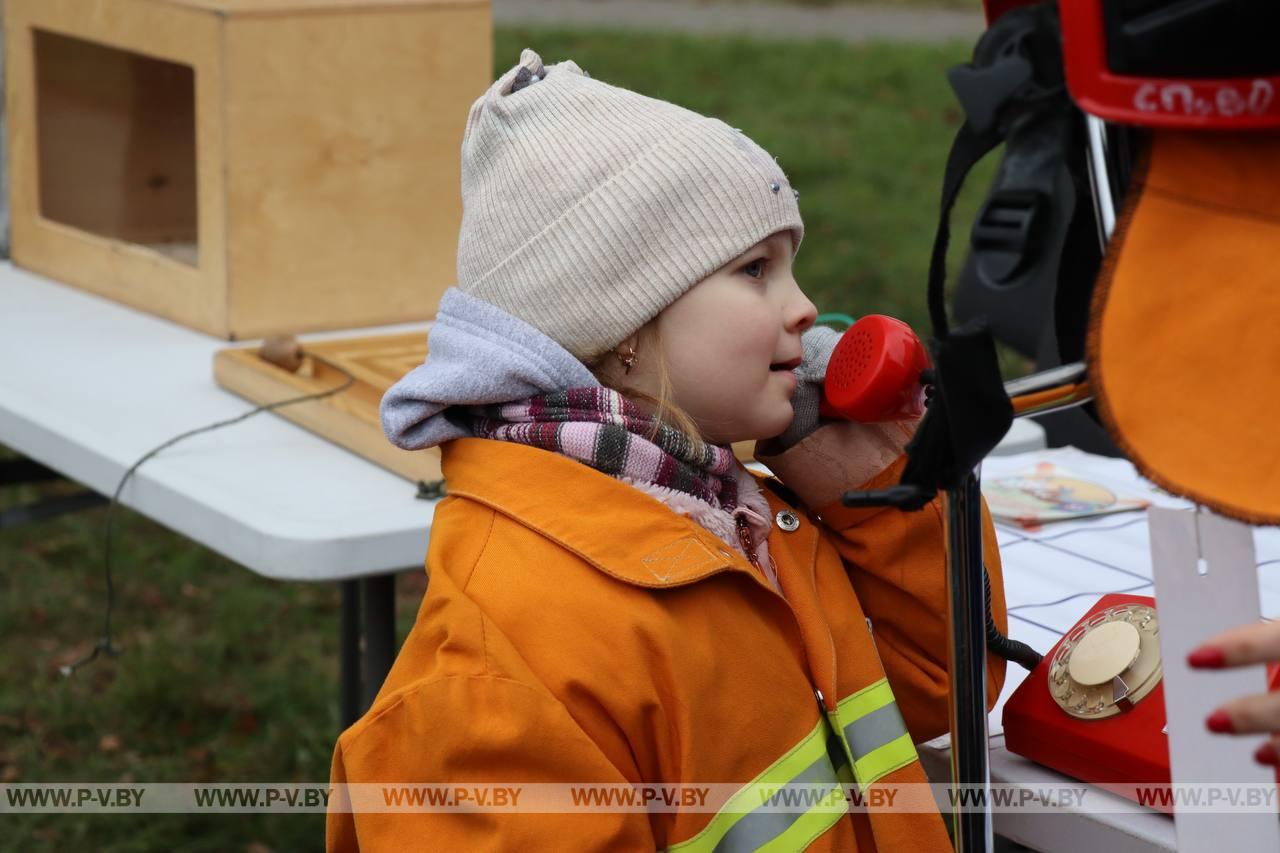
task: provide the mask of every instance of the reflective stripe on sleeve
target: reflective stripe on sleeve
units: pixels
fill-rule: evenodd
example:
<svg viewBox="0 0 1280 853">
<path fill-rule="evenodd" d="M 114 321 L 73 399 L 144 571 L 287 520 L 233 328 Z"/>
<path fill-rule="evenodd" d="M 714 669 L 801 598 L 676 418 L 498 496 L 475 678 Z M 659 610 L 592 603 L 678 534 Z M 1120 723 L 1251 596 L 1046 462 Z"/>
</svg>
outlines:
<svg viewBox="0 0 1280 853">
<path fill-rule="evenodd" d="M 885 775 L 916 760 L 917 754 L 887 680 L 882 679 L 838 702 L 836 716 L 852 754 L 854 774 L 860 787 L 864 789 Z"/>
</svg>

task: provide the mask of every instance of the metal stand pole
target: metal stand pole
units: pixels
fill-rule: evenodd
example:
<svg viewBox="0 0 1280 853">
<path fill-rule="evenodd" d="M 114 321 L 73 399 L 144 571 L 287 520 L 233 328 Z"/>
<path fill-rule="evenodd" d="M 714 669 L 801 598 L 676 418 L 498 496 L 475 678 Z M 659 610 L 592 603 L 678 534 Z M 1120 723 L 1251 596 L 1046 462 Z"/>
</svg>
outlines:
<svg viewBox="0 0 1280 853">
<path fill-rule="evenodd" d="M 981 785 L 982 800 L 957 797 L 953 805 L 954 839 L 957 853 L 993 850 L 990 806 L 988 800 L 989 786 L 986 678 L 986 612 L 981 527 L 981 496 L 977 472 L 970 472 L 961 486 L 947 491 L 947 563 L 950 630 L 951 755 L 953 788 L 970 789 Z"/>
<path fill-rule="evenodd" d="M 947 490 L 946 535 L 950 643 L 949 654 L 950 710 L 954 840 L 957 853 L 993 850 L 991 817 L 986 672 L 986 606 L 979 467 L 967 475 L 959 487 Z M 1016 418 L 1062 410 L 1085 403 L 1092 397 L 1083 363 L 1074 363 L 1006 383 L 1005 391 L 1015 403 Z M 1035 398 L 1034 403 L 1018 406 L 1017 399 Z"/>
</svg>

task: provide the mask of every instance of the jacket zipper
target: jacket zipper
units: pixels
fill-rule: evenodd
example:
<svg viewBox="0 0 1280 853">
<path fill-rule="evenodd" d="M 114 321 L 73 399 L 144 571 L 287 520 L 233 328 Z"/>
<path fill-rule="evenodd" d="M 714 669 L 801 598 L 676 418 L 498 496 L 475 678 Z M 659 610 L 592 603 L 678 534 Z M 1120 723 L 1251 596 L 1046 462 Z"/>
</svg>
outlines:
<svg viewBox="0 0 1280 853">
<path fill-rule="evenodd" d="M 755 569 L 762 575 L 764 574 L 755 555 L 755 550 L 749 525 L 743 516 L 739 515 L 736 519 L 736 526 L 740 543 L 743 547 L 748 559 Z M 815 687 L 814 692 L 819 707 L 825 716 L 831 714 L 832 710 L 827 708 L 824 695 L 821 690 Z M 829 625 L 824 625 L 832 658 L 834 669 L 835 657 L 835 644 Z M 870 631 L 870 621 L 868 617 L 867 622 Z"/>
</svg>

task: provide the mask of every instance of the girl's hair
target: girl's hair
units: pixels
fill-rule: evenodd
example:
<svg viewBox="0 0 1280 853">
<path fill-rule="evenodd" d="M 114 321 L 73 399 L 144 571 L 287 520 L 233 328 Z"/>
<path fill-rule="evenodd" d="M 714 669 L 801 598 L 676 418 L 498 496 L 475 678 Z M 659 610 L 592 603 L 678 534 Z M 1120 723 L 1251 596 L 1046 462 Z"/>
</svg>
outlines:
<svg viewBox="0 0 1280 853">
<path fill-rule="evenodd" d="M 616 391 L 625 397 L 646 402 L 654 406 L 655 422 L 648 438 L 654 441 L 660 425 L 665 424 L 687 435 L 693 440 L 696 451 L 701 451 L 704 441 L 694 419 L 674 401 L 669 368 L 661 342 L 661 336 L 655 325 L 641 331 L 642 352 L 651 353 L 656 360 L 656 370 L 658 378 L 658 393 L 656 397 L 630 385 L 624 380 L 615 383 L 606 378 L 605 366 L 608 360 L 615 357 L 614 351 L 610 349 L 585 364 L 601 384 Z"/>
</svg>

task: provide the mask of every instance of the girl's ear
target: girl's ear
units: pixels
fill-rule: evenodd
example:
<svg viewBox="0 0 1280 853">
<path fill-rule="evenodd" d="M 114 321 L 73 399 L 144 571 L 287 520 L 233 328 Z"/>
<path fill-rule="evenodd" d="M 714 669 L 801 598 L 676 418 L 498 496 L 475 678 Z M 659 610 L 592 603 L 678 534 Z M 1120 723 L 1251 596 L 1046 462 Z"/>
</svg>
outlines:
<svg viewBox="0 0 1280 853">
<path fill-rule="evenodd" d="M 630 374 L 636 363 L 641 357 L 641 350 L 645 348 L 642 342 L 643 337 L 643 328 L 614 346 L 612 350 L 612 356 L 623 369 L 624 374 Z"/>
<path fill-rule="evenodd" d="M 653 336 L 653 327 L 656 322 L 656 316 L 627 337 L 619 341 L 612 349 L 619 355 L 624 355 L 633 350 L 638 354 L 649 347 Z"/>
<path fill-rule="evenodd" d="M 621 369 L 625 369 L 625 359 L 634 352 L 633 368 L 641 362 L 656 359 L 656 353 L 661 344 L 658 323 L 661 313 L 651 319 L 626 338 L 618 342 L 601 356 Z M 630 372 L 634 375 L 634 369 Z"/>
</svg>

